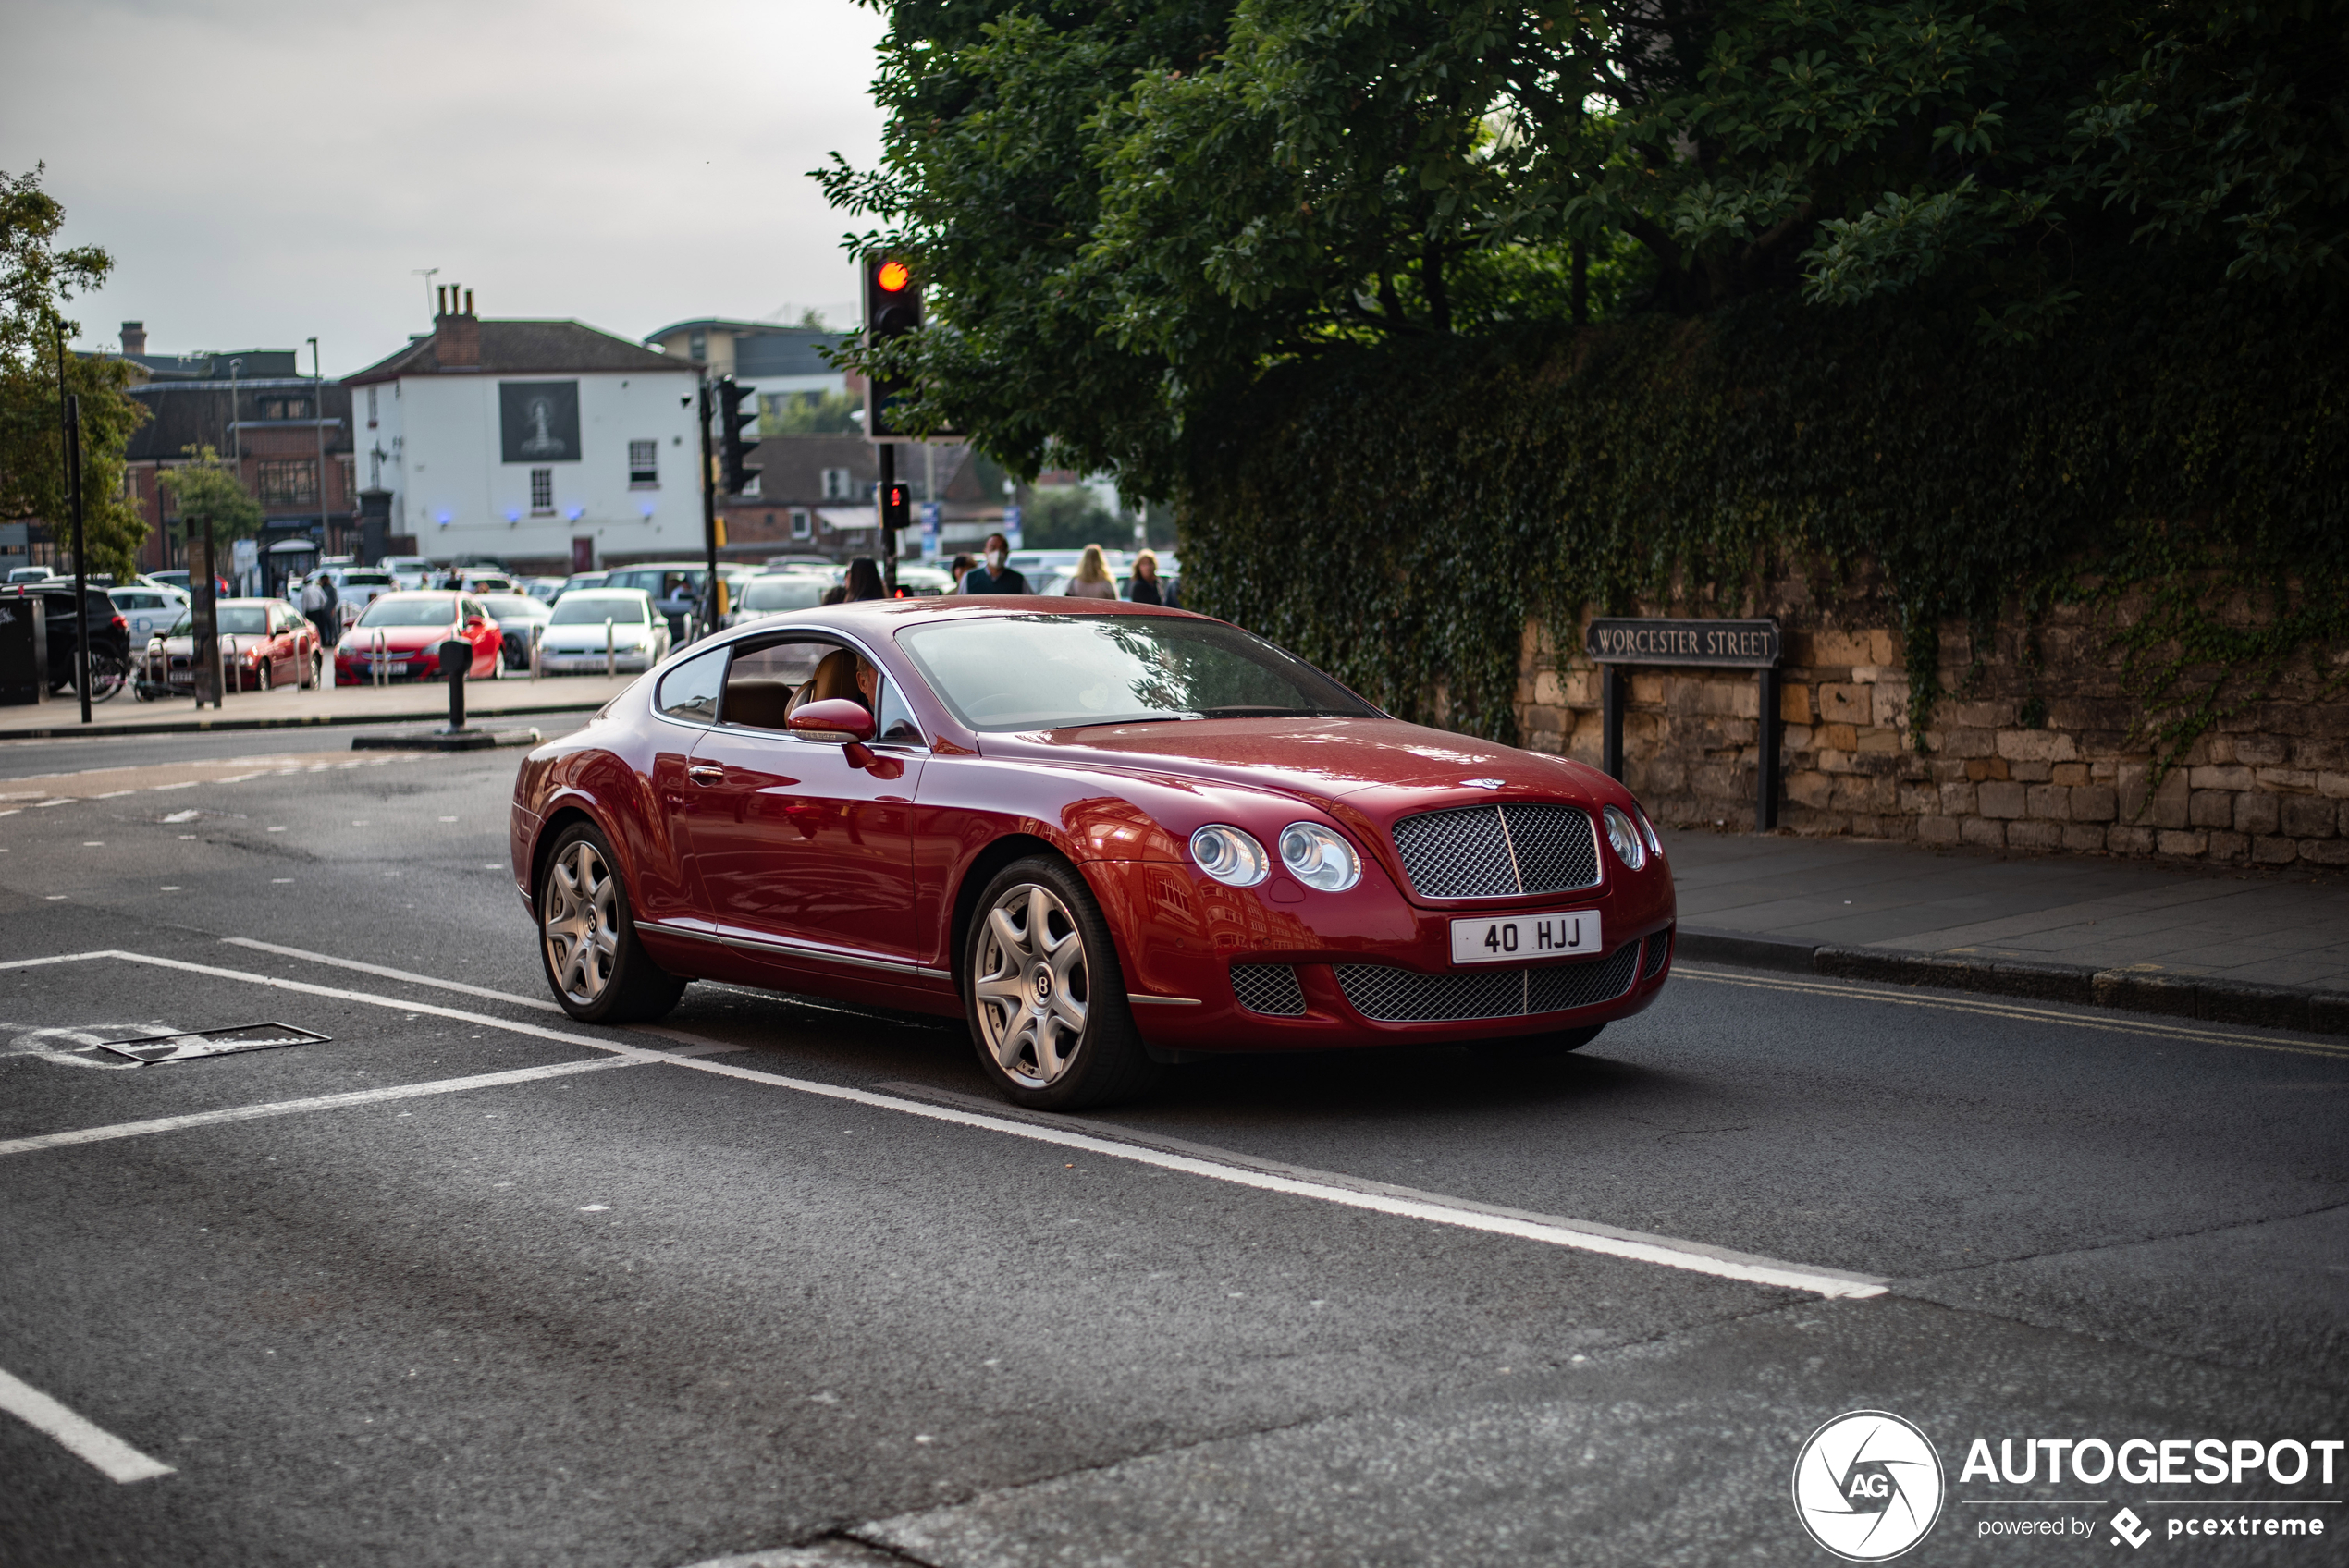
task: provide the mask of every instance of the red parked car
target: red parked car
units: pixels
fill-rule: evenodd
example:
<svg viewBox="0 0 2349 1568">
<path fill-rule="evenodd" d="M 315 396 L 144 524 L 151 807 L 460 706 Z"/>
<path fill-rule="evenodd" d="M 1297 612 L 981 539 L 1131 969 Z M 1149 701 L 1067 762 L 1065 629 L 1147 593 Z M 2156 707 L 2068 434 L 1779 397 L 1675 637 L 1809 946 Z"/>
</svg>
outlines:
<svg viewBox="0 0 2349 1568">
<path fill-rule="evenodd" d="M 635 683 L 583 730 L 530 753 L 520 770 L 511 817 L 511 862 L 555 996 L 574 1018 L 616 1023 L 662 1015 L 695 977 L 964 1017 L 985 1071 L 1010 1099 L 1068 1109 L 1138 1091 L 1160 1062 L 1222 1051 L 1506 1041 L 1519 1050 L 1570 1050 L 1653 1001 L 1669 973 L 1676 898 L 1655 834 L 1628 790 L 1593 767 L 1394 720 L 1296 657 L 1231 625 L 1183 611 L 1110 601 L 928 597 L 793 611 L 698 643 Z"/>
<path fill-rule="evenodd" d="M 502 677 L 502 635 L 485 606 L 472 594 L 448 591 L 411 591 L 384 594 L 375 598 L 344 634 L 335 652 L 337 685 L 364 684 L 375 680 L 378 665 L 387 680 L 433 680 L 446 678 L 438 656 L 444 641 L 464 641 L 473 647 L 466 679 Z"/>
</svg>

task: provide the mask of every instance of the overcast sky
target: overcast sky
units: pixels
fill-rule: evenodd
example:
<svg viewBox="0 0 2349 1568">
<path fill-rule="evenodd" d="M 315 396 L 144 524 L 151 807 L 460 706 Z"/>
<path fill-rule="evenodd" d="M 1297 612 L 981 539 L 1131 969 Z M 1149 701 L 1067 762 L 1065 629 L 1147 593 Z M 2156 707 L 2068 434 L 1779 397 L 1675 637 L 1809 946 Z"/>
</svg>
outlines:
<svg viewBox="0 0 2349 1568">
<path fill-rule="evenodd" d="M 45 162 L 45 189 L 67 207 L 66 240 L 104 245 L 117 263 L 106 288 L 69 305 L 85 346 L 116 344 L 121 320 L 144 320 L 150 353 L 299 345 L 317 335 L 328 374 L 348 374 L 392 352 L 429 325 L 430 290 L 413 268 L 473 288 L 484 316 L 572 317 L 633 338 L 690 316 L 767 317 L 787 307 L 851 312 L 857 280 L 837 240 L 852 225 L 805 175 L 836 149 L 862 167 L 877 157 L 881 120 L 867 93 L 882 19 L 849 0 L 8 0 L 6 92 L 0 94 L 0 167 L 13 176 Z"/>
</svg>

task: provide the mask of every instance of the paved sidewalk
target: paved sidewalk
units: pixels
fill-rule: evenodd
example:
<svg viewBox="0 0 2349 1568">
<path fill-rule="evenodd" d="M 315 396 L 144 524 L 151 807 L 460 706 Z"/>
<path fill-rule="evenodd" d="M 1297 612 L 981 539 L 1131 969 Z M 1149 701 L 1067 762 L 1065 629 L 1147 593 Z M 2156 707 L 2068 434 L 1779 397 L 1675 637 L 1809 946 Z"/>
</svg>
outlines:
<svg viewBox="0 0 2349 1568">
<path fill-rule="evenodd" d="M 2349 1034 L 2349 876 L 2179 869 L 2092 857 L 2006 855 L 1866 841 L 1679 832 L 1664 835 L 1678 885 L 1683 952 L 1690 958 L 2016 994 L 2247 1023 Z"/>
<path fill-rule="evenodd" d="M 41 704 L 0 707 L 0 741 L 81 736 L 195 732 L 318 725 L 332 726 L 446 719 L 449 692 L 443 682 L 400 684 L 230 693 L 220 708 L 197 709 L 189 698 L 140 702 L 127 690 L 94 706 L 91 725 L 80 724 L 78 700 L 70 693 Z M 595 675 L 467 681 L 465 695 L 468 720 L 595 709 L 638 678 Z"/>
</svg>

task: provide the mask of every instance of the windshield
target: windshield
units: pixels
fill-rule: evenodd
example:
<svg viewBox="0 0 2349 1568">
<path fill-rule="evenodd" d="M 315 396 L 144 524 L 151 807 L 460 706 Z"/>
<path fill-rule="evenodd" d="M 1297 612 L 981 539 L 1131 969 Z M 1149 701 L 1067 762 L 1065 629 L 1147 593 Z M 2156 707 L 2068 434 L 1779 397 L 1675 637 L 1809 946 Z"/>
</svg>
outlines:
<svg viewBox="0 0 2349 1568">
<path fill-rule="evenodd" d="M 363 629 L 437 626 L 452 624 L 457 619 L 453 596 L 447 594 L 382 597 L 372 602 L 355 625 Z"/>
<path fill-rule="evenodd" d="M 260 635 L 267 631 L 266 612 L 261 606 L 215 606 L 216 630 L 221 635 Z M 171 635 L 189 635 L 192 633 L 192 617 L 183 616 L 173 629 Z"/>
<path fill-rule="evenodd" d="M 1220 622 L 1153 617 L 1083 618 L 1038 614 L 939 624 L 908 631 L 899 639 L 941 698 L 974 730 L 1002 731 L 1164 719 L 1279 716 L 1373 717 L 1375 711 L 1315 669 L 1261 639 Z"/>
<path fill-rule="evenodd" d="M 742 608 L 748 611 L 774 612 L 805 609 L 818 606 L 830 584 L 821 578 L 803 573 L 785 573 L 759 577 L 750 582 L 742 594 Z"/>
<path fill-rule="evenodd" d="M 486 594 L 481 598 L 491 617 L 497 619 L 543 619 L 547 607 L 535 598 L 518 594 Z"/>
<path fill-rule="evenodd" d="M 369 570 L 353 570 L 341 573 L 340 582 L 347 587 L 390 586 L 393 579 L 387 572 Z"/>
<path fill-rule="evenodd" d="M 575 591 L 567 594 L 553 607 L 548 622 L 553 625 L 599 625 L 607 619 L 624 624 L 641 624 L 646 618 L 646 602 L 635 594 L 595 594 Z"/>
</svg>

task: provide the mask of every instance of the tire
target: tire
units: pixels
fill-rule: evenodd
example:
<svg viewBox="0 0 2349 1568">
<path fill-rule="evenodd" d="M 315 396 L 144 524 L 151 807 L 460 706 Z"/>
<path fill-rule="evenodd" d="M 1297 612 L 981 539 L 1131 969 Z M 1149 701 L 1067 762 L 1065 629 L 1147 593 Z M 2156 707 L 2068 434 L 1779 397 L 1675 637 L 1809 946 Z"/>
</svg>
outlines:
<svg viewBox="0 0 2349 1568">
<path fill-rule="evenodd" d="M 687 982 L 662 970 L 643 949 L 635 931 L 625 888 L 607 840 L 592 825 L 575 822 L 559 836 L 540 873 L 536 901 L 542 963 L 556 999 L 572 1017 L 588 1023 L 615 1024 L 652 1021 L 669 1013 L 680 998 Z"/>
<path fill-rule="evenodd" d="M 1605 1027 L 1603 1023 L 1540 1035 L 1477 1043 L 1470 1048 L 1478 1054 L 1497 1060 L 1527 1060 L 1562 1056 L 1580 1049 L 1599 1036 Z"/>
<path fill-rule="evenodd" d="M 123 660 L 107 649 L 100 648 L 92 651 L 91 672 L 91 695 L 93 702 L 104 702 L 115 696 L 124 687 L 126 673 Z"/>
<path fill-rule="evenodd" d="M 1134 1026 L 1113 938 L 1081 876 L 1064 859 L 1039 854 L 1013 863 L 994 876 L 980 897 L 965 944 L 962 972 L 966 1020 L 982 1069 L 1004 1097 L 1029 1109 L 1069 1111 L 1133 1096 L 1148 1089 L 1157 1073 Z"/>
</svg>

